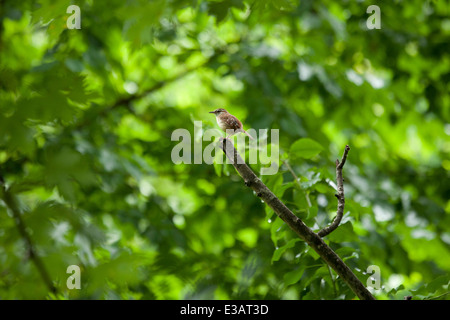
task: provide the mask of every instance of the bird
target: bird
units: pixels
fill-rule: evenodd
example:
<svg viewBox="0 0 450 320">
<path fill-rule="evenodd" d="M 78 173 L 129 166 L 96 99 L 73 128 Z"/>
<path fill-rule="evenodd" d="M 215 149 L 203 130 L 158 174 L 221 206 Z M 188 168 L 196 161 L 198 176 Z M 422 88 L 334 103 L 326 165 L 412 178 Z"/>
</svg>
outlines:
<svg viewBox="0 0 450 320">
<path fill-rule="evenodd" d="M 249 133 L 244 130 L 241 121 L 234 116 L 229 113 L 228 111 L 223 108 L 219 108 L 215 110 L 208 113 L 214 113 L 215 114 L 217 123 L 222 130 L 227 133 L 227 130 L 234 130 L 233 133 L 229 134 L 226 138 L 227 139 L 231 136 L 237 133 L 242 132 L 249 136 L 249 138 L 253 140 L 253 138 Z"/>
</svg>

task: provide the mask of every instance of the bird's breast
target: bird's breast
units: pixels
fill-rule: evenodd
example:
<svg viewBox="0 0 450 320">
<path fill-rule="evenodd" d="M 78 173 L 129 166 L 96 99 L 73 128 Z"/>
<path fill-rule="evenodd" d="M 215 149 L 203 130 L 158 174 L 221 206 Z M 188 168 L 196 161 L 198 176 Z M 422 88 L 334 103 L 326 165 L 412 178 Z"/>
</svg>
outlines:
<svg viewBox="0 0 450 320">
<path fill-rule="evenodd" d="M 226 115 L 219 115 L 216 119 L 219 126 L 224 132 L 228 129 L 230 129 L 237 130 L 242 128 L 242 125 L 240 121 L 235 117 L 232 115 L 228 114 Z"/>
<path fill-rule="evenodd" d="M 220 117 L 216 117 L 217 124 L 218 124 L 221 129 L 221 130 L 226 131 L 227 127 L 226 121 L 225 121 L 219 116 Z"/>
</svg>

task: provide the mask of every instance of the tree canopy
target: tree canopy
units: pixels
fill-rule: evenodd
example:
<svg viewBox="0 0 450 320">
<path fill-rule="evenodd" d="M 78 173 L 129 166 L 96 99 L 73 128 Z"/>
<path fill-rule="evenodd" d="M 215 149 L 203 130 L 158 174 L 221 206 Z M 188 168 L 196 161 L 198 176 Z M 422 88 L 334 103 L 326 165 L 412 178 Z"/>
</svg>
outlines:
<svg viewBox="0 0 450 320">
<path fill-rule="evenodd" d="M 348 144 L 351 148 L 344 169 L 345 209 L 341 224 L 323 240 L 337 253 L 364 284 L 369 283 L 373 267 L 380 272 L 380 287 L 371 289 L 377 299 L 448 299 L 450 276 L 450 6 L 447 0 L 372 1 L 214 0 L 127 1 L 5 0 L 0 1 L 0 254 L 0 299 L 356 299 L 355 294 L 332 269 L 246 186 L 231 164 L 195 162 L 194 144 L 201 144 L 200 153 L 209 143 L 201 133 L 218 128 L 215 117 L 207 112 L 223 107 L 242 121 L 245 129 L 268 129 L 267 135 L 258 135 L 257 141 L 267 140 L 269 152 L 249 166 L 259 175 L 270 154 L 276 155 L 277 173 L 258 176 L 307 225 L 316 232 L 331 223 L 337 211 L 335 164 Z M 191 133 L 191 163 L 175 163 L 170 156 L 178 143 L 171 134 L 179 128 Z M 68 266 L 80 267 L 81 289 L 68 288 Z M 67 10 L 70 5 L 79 6 L 80 29 L 70 27 L 76 11 Z M 375 3 L 379 8 L 379 17 L 366 9 Z M 380 28 L 370 28 L 370 19 L 379 19 Z M 275 140 L 271 129 L 278 129 L 279 138 Z M 249 156 L 249 149 L 241 148 L 241 154 Z"/>
</svg>

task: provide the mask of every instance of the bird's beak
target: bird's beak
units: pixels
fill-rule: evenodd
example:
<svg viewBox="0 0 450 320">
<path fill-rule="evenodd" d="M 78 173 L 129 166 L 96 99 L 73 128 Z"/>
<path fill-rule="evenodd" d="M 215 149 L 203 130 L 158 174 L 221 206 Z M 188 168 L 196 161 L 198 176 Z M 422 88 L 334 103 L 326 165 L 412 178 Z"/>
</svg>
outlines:
<svg viewBox="0 0 450 320">
<path fill-rule="evenodd" d="M 210 111 L 212 112 L 208 112 L 211 113 L 215 113 L 215 111 Z"/>
</svg>

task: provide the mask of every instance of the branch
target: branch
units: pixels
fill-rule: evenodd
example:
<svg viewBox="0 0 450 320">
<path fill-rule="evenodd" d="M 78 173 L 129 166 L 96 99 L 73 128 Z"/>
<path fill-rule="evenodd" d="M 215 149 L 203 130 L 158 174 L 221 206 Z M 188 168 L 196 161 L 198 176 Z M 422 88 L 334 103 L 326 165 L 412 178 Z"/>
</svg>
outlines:
<svg viewBox="0 0 450 320">
<path fill-rule="evenodd" d="M 450 292 L 445 292 L 445 293 L 432 297 L 425 298 L 422 300 L 436 300 L 441 298 L 445 296 L 450 294 Z"/>
<path fill-rule="evenodd" d="M 336 162 L 336 169 L 337 191 L 335 195 L 338 201 L 337 214 L 333 221 L 329 226 L 324 228 L 318 232 L 319 237 L 323 237 L 329 234 L 336 229 L 339 225 L 343 216 L 345 203 L 344 189 L 343 180 L 342 169 L 345 164 L 350 146 L 346 145 L 343 156 L 341 162 L 337 159 Z"/>
<path fill-rule="evenodd" d="M 167 84 L 172 83 L 176 81 L 181 79 L 192 72 L 202 67 L 207 64 L 210 60 L 204 62 L 197 66 L 189 68 L 180 73 L 162 81 L 156 83 L 152 86 L 141 92 L 136 93 L 121 97 L 117 100 L 107 107 L 99 110 L 95 116 L 90 115 L 78 122 L 74 124 L 74 129 L 80 129 L 88 125 L 93 121 L 97 121 L 98 117 L 103 117 L 119 107 L 123 106 L 129 109 L 129 104 L 135 100 L 139 100 L 156 91 L 162 88 Z"/>
<path fill-rule="evenodd" d="M 296 234 L 318 253 L 321 258 L 346 282 L 354 293 L 362 300 L 374 300 L 373 296 L 356 276 L 337 254 L 323 241 L 321 237 L 304 224 L 302 220 L 293 214 L 291 210 L 278 198 L 275 195 L 255 174 L 244 161 L 232 144 L 228 139 L 223 139 L 221 145 L 222 149 L 244 181 L 246 186 L 250 187 L 256 192 L 257 196 L 261 198 Z"/>
<path fill-rule="evenodd" d="M 30 236 L 26 230 L 26 226 L 22 218 L 13 195 L 11 194 L 10 190 L 5 187 L 4 181 L 2 176 L 0 176 L 0 190 L 2 198 L 6 205 L 11 211 L 17 228 L 19 232 L 25 243 L 27 249 L 28 255 L 34 263 L 41 277 L 45 284 L 52 293 L 56 293 L 56 289 L 47 271 L 43 262 L 38 254 L 37 254 Z"/>
<path fill-rule="evenodd" d="M 70 130 L 76 129 L 80 129 L 88 125 L 93 121 L 97 121 L 98 117 L 103 117 L 119 107 L 125 107 L 132 111 L 130 103 L 134 101 L 139 100 L 162 88 L 168 84 L 175 82 L 215 61 L 221 54 L 226 53 L 229 45 L 238 44 L 243 40 L 239 39 L 236 41 L 232 41 L 221 47 L 215 49 L 215 53 L 208 59 L 194 66 L 187 68 L 181 72 L 166 79 L 156 83 L 141 92 L 120 97 L 110 105 L 97 111 L 95 115 L 90 114 L 88 113 L 86 118 L 84 118 L 74 124 Z"/>
</svg>

